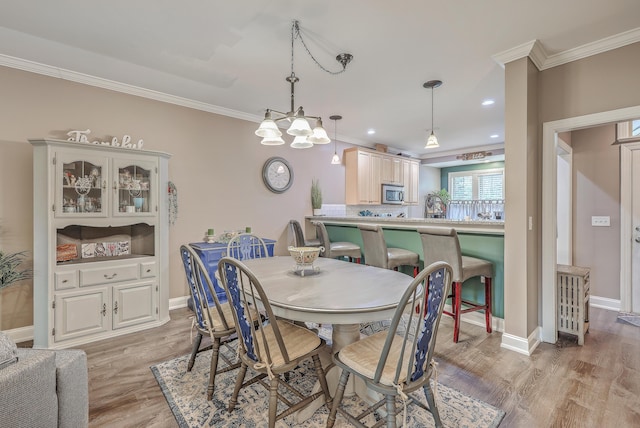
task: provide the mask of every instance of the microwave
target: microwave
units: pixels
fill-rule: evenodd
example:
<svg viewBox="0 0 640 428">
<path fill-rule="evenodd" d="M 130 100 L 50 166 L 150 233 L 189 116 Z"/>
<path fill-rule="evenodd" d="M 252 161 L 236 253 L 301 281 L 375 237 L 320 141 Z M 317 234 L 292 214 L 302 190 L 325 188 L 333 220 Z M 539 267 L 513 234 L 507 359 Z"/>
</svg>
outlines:
<svg viewBox="0 0 640 428">
<path fill-rule="evenodd" d="M 404 188 L 403 186 L 383 184 L 382 187 L 382 204 L 403 204 L 404 200 Z"/>
</svg>

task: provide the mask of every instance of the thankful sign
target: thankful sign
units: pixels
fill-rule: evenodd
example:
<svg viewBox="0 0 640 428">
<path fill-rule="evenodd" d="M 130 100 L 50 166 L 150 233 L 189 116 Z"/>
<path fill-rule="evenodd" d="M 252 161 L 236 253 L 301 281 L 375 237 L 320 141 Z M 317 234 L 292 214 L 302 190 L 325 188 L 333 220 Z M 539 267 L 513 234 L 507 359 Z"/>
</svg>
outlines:
<svg viewBox="0 0 640 428">
<path fill-rule="evenodd" d="M 73 130 L 67 133 L 68 137 L 69 135 L 68 141 L 91 144 L 100 145 L 106 145 L 116 147 L 120 147 L 132 149 L 141 149 L 144 143 L 141 138 L 137 143 L 132 143 L 130 135 L 124 135 L 119 142 L 117 137 L 113 137 L 111 141 L 103 141 L 95 140 L 90 142 L 88 136 L 91 131 L 88 129 L 83 131 L 81 130 Z"/>
</svg>

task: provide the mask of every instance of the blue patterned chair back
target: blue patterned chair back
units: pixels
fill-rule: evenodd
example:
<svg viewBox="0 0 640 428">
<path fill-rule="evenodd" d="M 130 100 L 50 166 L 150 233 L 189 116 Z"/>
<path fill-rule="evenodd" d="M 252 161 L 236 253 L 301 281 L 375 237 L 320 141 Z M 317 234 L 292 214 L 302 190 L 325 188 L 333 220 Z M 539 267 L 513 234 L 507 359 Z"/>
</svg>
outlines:
<svg viewBox="0 0 640 428">
<path fill-rule="evenodd" d="M 196 253 L 190 246 L 183 245 L 179 248 L 184 267 L 187 281 L 193 303 L 193 310 L 195 314 L 197 327 L 201 329 L 207 330 L 215 325 L 222 326 L 222 330 L 233 329 L 233 324 L 226 319 L 221 308 L 221 304 L 217 298 L 213 284 L 209 275 L 202 261 Z M 217 315 L 219 323 L 214 323 L 211 318 L 213 314 Z"/>
<path fill-rule="evenodd" d="M 237 331 L 242 340 L 240 342 L 240 352 L 255 362 L 272 364 L 272 352 L 281 354 L 286 363 L 290 361 L 288 353 L 283 340 L 277 323 L 268 300 L 260 283 L 253 273 L 239 260 L 226 256 L 219 261 L 218 270 L 222 285 L 227 293 L 228 301 L 232 306 Z M 271 329 L 273 333 L 268 335 L 276 340 L 270 344 L 266 339 L 265 328 Z M 250 306 L 261 308 L 260 312 L 245 310 Z M 253 316 L 261 317 L 263 319 L 254 319 Z M 279 348 L 273 351 L 270 346 Z"/>
<path fill-rule="evenodd" d="M 414 279 L 404 294 L 393 317 L 382 353 L 374 377 L 373 381 L 379 384 L 391 347 L 401 346 L 393 384 L 397 385 L 399 379 L 406 379 L 404 383 L 409 387 L 413 388 L 418 383 L 428 382 L 432 368 L 430 364 L 435 346 L 437 332 L 446 299 L 450 290 L 452 278 L 452 270 L 449 264 L 442 262 L 436 262 L 426 267 Z M 393 353 L 399 353 L 397 347 Z"/>
<path fill-rule="evenodd" d="M 269 256 L 265 242 L 259 237 L 254 235 L 245 233 L 236 236 L 229 241 L 227 248 L 227 256 L 240 260 L 242 260 L 269 257 Z"/>
</svg>

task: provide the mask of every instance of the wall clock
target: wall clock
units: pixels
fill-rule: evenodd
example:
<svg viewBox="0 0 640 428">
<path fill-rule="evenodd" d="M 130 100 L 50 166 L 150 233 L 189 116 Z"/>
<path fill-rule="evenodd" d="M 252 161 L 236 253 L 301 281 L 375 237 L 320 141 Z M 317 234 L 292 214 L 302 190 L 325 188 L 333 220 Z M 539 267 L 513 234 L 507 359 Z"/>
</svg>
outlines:
<svg viewBox="0 0 640 428">
<path fill-rule="evenodd" d="M 263 181 L 269 190 L 275 193 L 282 193 L 289 189 L 293 182 L 293 170 L 287 161 L 280 157 L 270 157 L 265 163 L 263 167 Z"/>
</svg>

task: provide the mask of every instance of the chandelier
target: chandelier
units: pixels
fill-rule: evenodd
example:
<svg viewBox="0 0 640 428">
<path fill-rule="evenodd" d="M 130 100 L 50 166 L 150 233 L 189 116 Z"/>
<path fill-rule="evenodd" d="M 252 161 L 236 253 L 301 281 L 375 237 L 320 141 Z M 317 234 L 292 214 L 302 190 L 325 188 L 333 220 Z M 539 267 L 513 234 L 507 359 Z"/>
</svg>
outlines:
<svg viewBox="0 0 640 428">
<path fill-rule="evenodd" d="M 342 65 L 342 69 L 336 72 L 331 71 L 322 66 L 311 53 L 304 40 L 298 21 L 293 20 L 291 30 L 291 74 L 285 78 L 290 84 L 290 111 L 285 113 L 272 109 L 266 109 L 265 116 L 255 134 L 262 138 L 261 145 L 281 145 L 285 143 L 278 125 L 279 122 L 288 122 L 289 126 L 286 133 L 295 137 L 290 146 L 294 148 L 308 148 L 316 144 L 327 144 L 331 142 L 323 126 L 321 116 L 306 116 L 302 106 L 295 108 L 295 85 L 299 80 L 294 71 L 294 39 L 299 38 L 306 51 L 316 64 L 324 71 L 330 74 L 339 74 L 345 71 L 347 65 L 353 58 L 352 54 L 342 53 L 336 56 L 336 60 Z M 315 123 L 315 128 L 311 128 L 310 122 Z"/>
<path fill-rule="evenodd" d="M 434 112 L 433 105 L 433 89 L 438 87 L 442 85 L 442 81 L 438 80 L 431 80 L 423 84 L 423 88 L 430 88 L 431 90 L 431 132 L 428 138 L 426 143 L 425 148 L 435 148 L 439 147 L 439 144 L 437 138 L 434 133 L 434 123 L 433 116 Z"/>
</svg>

